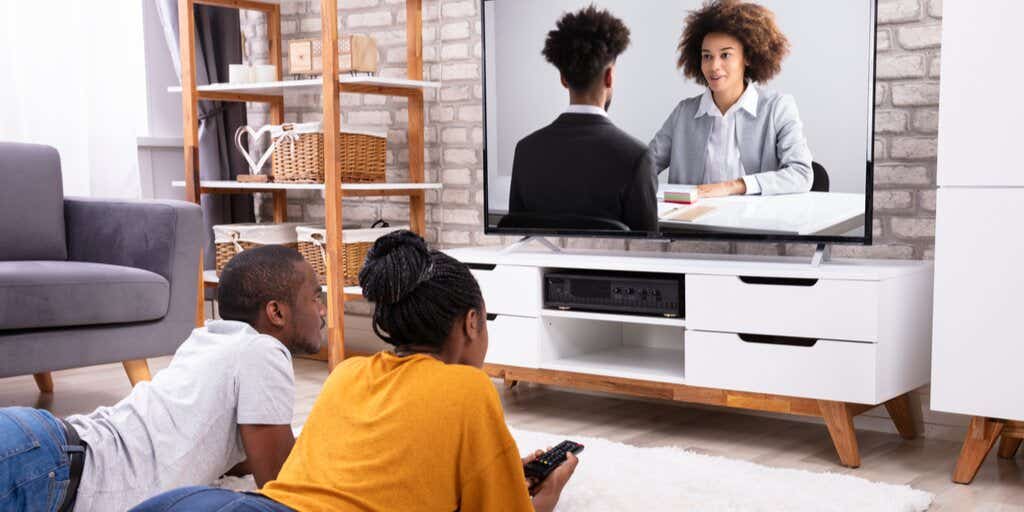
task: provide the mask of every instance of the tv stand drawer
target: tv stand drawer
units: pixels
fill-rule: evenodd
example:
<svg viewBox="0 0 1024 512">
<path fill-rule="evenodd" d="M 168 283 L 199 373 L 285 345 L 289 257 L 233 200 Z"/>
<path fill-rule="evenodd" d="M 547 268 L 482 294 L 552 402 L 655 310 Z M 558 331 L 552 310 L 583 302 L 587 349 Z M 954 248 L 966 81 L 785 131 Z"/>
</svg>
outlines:
<svg viewBox="0 0 1024 512">
<path fill-rule="evenodd" d="M 878 329 L 881 282 L 827 279 L 786 279 L 724 275 L 700 275 L 688 274 L 686 278 L 686 317 L 688 327 L 695 330 L 749 333 L 871 342 L 879 341 Z"/>
<path fill-rule="evenodd" d="M 730 333 L 687 331 L 685 337 L 685 372 L 687 383 L 695 386 L 859 403 L 875 403 L 876 361 L 877 344 L 816 339 L 746 336 Z"/>
</svg>

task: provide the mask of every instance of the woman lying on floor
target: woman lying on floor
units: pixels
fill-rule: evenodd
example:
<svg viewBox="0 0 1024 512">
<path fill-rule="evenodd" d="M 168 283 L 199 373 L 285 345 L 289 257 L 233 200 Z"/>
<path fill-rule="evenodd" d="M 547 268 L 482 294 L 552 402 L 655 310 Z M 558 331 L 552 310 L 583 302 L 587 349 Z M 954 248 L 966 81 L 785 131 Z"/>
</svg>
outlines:
<svg viewBox="0 0 1024 512">
<path fill-rule="evenodd" d="M 260 496 L 204 487 L 183 488 L 154 497 L 135 509 L 141 511 L 213 511 L 228 507 L 236 511 L 318 511 L 325 510 L 418 511 L 552 511 L 578 460 L 573 455 L 536 488 L 531 499 L 516 445 L 507 428 L 497 392 L 482 368 L 488 344 L 485 306 L 479 286 L 465 265 L 442 253 L 429 250 L 421 238 L 407 230 L 384 236 L 373 245 L 359 278 L 365 297 L 376 304 L 373 320 L 374 331 L 395 350 L 347 360 L 330 374 L 297 442 L 276 480 L 267 483 Z"/>
</svg>

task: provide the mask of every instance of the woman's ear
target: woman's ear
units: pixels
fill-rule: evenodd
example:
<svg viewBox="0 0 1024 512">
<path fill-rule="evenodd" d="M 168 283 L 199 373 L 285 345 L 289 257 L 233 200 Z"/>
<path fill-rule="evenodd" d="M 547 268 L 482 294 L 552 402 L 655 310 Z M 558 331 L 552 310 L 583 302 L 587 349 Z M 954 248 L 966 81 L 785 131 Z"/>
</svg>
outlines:
<svg viewBox="0 0 1024 512">
<path fill-rule="evenodd" d="M 481 334 L 481 314 L 476 308 L 470 308 L 467 312 L 464 318 L 464 326 L 463 324 L 464 333 L 469 341 L 474 341 L 478 340 Z"/>
</svg>

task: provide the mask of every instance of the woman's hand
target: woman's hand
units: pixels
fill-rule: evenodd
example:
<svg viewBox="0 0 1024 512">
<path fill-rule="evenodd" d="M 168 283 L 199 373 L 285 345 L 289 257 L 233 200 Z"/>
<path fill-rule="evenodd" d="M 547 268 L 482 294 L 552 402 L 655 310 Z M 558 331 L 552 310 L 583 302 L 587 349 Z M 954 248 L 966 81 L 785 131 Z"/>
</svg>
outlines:
<svg viewBox="0 0 1024 512">
<path fill-rule="evenodd" d="M 553 512 L 562 491 L 574 472 L 578 463 L 578 458 L 571 452 L 566 454 L 568 459 L 548 475 L 546 479 L 534 488 L 533 503 L 536 512 Z M 545 452 L 544 451 L 539 450 L 523 459 L 524 465 Z M 528 487 L 532 487 L 534 482 L 527 480 Z"/>
<path fill-rule="evenodd" d="M 706 198 L 721 197 L 735 195 L 743 195 L 747 192 L 745 182 L 741 179 L 737 179 L 726 182 L 698 185 L 697 189 L 699 198 Z"/>
</svg>

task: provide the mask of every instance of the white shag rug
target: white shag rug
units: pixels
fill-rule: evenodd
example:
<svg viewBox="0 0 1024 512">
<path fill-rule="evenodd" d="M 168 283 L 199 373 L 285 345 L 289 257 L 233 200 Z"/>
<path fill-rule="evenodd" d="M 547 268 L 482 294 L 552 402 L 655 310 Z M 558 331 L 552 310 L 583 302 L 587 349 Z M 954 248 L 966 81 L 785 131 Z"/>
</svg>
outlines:
<svg viewBox="0 0 1024 512">
<path fill-rule="evenodd" d="M 557 508 L 557 512 L 650 511 L 757 511 L 816 512 L 839 511 L 892 512 L 919 512 L 927 510 L 934 495 L 907 486 L 872 482 L 855 476 L 768 467 L 744 461 L 694 453 L 678 448 L 640 448 L 597 438 L 568 436 L 573 440 L 586 445 L 576 472 L 563 492 Z M 511 429 L 521 452 L 555 445 L 564 440 L 565 436 Z M 213 485 L 238 490 L 251 490 L 256 486 L 251 478 L 224 477 Z"/>
</svg>

